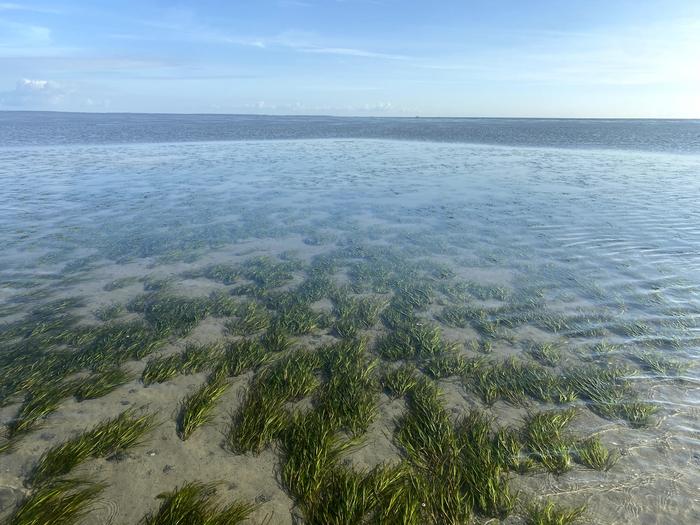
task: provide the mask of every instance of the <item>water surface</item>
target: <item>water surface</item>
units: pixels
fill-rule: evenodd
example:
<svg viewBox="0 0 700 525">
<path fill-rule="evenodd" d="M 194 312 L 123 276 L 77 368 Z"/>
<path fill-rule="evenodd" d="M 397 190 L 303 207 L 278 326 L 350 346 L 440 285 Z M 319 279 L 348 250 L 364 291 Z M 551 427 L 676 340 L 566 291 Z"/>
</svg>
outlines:
<svg viewBox="0 0 700 525">
<path fill-rule="evenodd" d="M 524 502 L 547 496 L 564 505 L 587 505 L 586 519 L 592 523 L 692 523 L 700 520 L 697 357 L 700 346 L 700 151 L 697 121 L 610 121 L 280 118 L 274 117 L 79 115 L 4 113 L 0 115 L 0 309 L 6 334 L 39 306 L 70 297 L 81 298 L 69 312 L 79 317 L 70 329 L 143 319 L 133 301 L 161 288 L 174 297 L 207 298 L 222 292 L 239 304 L 260 303 L 273 315 L 283 309 L 281 292 L 301 293 L 298 287 L 319 273 L 330 278 L 337 291 L 309 303 L 320 316 L 316 328 L 294 336 L 297 346 L 316 349 L 340 340 L 338 296 L 376 299 L 389 309 L 412 286 L 426 294 L 427 302 L 415 307 L 415 322 L 438 328 L 447 349 L 480 366 L 496 366 L 510 357 L 564 379 L 576 371 L 625 367 L 624 379 L 635 402 L 651 404 L 656 411 L 643 426 L 617 415 L 602 415 L 590 399 L 555 400 L 486 398 L 468 373 L 437 378 L 444 406 L 455 420 L 477 407 L 487 412 L 498 426 L 521 428 L 529 412 L 576 407 L 570 443 L 595 435 L 621 458 L 607 473 L 574 463 L 565 473 L 553 474 L 541 466 L 526 474 L 509 473 L 510 483 Z M 94 459 L 81 468 L 109 483 L 93 519 L 132 524 L 159 504 L 155 496 L 189 480 L 226 480 L 226 495 L 261 502 L 253 519 L 290 524 L 293 502 L 276 472 L 283 460 L 274 446 L 257 455 L 232 453 L 222 446 L 222 435 L 255 375 L 252 371 L 230 379 L 232 387 L 216 408 L 214 420 L 183 443 L 176 435 L 174 417 L 180 398 L 203 383 L 207 373 L 186 374 L 146 388 L 138 378 L 149 358 L 182 350 L 188 342 L 211 343 L 237 339 L 227 323 L 238 316 L 208 314 L 190 330 L 163 335 L 163 344 L 154 354 L 120 363 L 134 378 L 105 396 L 80 403 L 68 398 L 4 457 L 0 481 L 8 501 L 19 502 L 28 489 L 22 483 L 42 452 L 130 406 L 159 411 L 165 422 L 123 462 Z M 408 409 L 405 402 L 381 393 L 362 448 L 348 455 L 348 464 L 359 472 L 406 456 L 395 436 L 397 422 Z M 215 263 L 232 269 L 258 264 L 282 264 L 289 276 L 262 289 L 242 270 L 231 283 L 209 271 Z M 398 329 L 381 316 L 353 335 L 366 341 L 368 356 L 379 361 L 378 374 L 398 364 L 377 350 L 380 338 Z M 27 392 L 17 391 L 0 410 L 0 423 L 11 424 Z M 551 362 L 533 357 L 532 345 L 553 342 L 562 354 Z M 1 339 L 8 355 L 24 337 L 14 334 Z M 467 306 L 471 316 L 462 323 L 446 314 Z M 429 378 L 429 359 L 408 359 Z M 109 322 L 98 315 L 111 305 L 119 305 Z M 305 400 L 312 408 L 322 394 L 315 393 Z M 517 508 L 505 522 L 520 524 Z M 9 371 L 13 356 L 0 362 Z M 67 350 L 81 351 L 73 339 Z"/>
</svg>

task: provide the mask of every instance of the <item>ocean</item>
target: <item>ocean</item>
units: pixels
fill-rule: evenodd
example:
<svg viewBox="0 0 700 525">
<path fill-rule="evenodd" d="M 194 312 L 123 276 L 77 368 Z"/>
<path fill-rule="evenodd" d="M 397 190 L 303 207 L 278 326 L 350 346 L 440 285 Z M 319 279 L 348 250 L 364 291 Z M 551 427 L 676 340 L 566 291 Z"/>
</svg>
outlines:
<svg viewBox="0 0 700 525">
<path fill-rule="evenodd" d="M 367 118 L 0 112 L 0 425 L 0 519 L 22 508 L 48 479 L 71 476 L 104 483 L 90 507 L 86 523 L 132 524 L 159 507 L 156 496 L 191 482 L 216 482 L 220 498 L 252 503 L 252 523 L 290 523 L 302 516 L 310 523 L 377 521 L 397 493 L 406 523 L 460 523 L 474 515 L 479 522 L 523 523 L 530 507 L 547 503 L 583 511 L 583 519 L 595 524 L 678 524 L 700 522 L 700 385 L 697 364 L 700 346 L 700 121 L 634 120 Z M 137 441 L 111 447 L 98 443 L 69 470 L 50 465 L 45 452 L 79 439 L 96 439 L 89 430 L 121 418 L 154 418 Z M 347 521 L 351 487 L 363 494 Z"/>
</svg>

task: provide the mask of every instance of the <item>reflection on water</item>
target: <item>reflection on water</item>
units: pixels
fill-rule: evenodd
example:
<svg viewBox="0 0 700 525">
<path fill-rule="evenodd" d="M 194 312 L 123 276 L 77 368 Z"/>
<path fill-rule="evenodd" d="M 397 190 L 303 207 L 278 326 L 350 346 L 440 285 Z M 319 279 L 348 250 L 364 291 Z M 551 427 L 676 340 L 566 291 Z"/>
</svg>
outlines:
<svg viewBox="0 0 700 525">
<path fill-rule="evenodd" d="M 361 476 L 376 465 L 405 463 L 420 480 L 421 451 L 433 446 L 410 433 L 421 425 L 421 403 L 437 403 L 455 426 L 440 439 L 465 439 L 459 424 L 476 428 L 474 407 L 483 409 L 494 427 L 510 428 L 516 447 L 494 476 L 500 493 L 519 491 L 523 503 L 546 495 L 559 505 L 587 505 L 586 516 L 594 523 L 690 523 L 698 520 L 698 373 L 694 364 L 700 345 L 700 202 L 700 157 L 665 153 L 547 149 L 350 139 L 169 144 L 50 146 L 0 149 L 0 240 L 0 313 L 3 317 L 0 415 L 9 432 L 0 483 L 19 502 L 29 473 L 45 451 L 131 406 L 160 414 L 162 423 L 122 461 L 94 451 L 84 463 L 109 484 L 94 515 L 115 517 L 115 523 L 132 523 L 158 506 L 154 496 L 189 481 L 226 480 L 230 496 L 260 503 L 252 517 L 288 524 L 293 500 L 299 513 L 322 519 L 316 499 L 290 474 L 300 446 L 288 428 L 302 423 L 274 414 L 319 413 L 336 422 L 330 428 L 363 437 L 365 446 L 345 452 L 335 469 Z M 292 352 L 301 353 L 290 365 L 296 381 L 279 406 L 256 391 L 272 388 L 275 367 Z M 180 400 L 204 384 L 203 399 L 212 400 L 205 425 L 183 421 Z M 538 442 L 536 411 L 577 409 L 570 424 L 546 422 L 547 440 Z M 521 506 L 497 498 L 489 504 L 468 504 L 480 516 L 522 515 Z M 589 458 L 583 450 L 593 437 L 610 450 L 610 458 Z M 49 387 L 56 403 L 26 407 Z M 263 335 L 262 348 L 229 342 Z M 435 380 L 443 394 L 434 400 L 428 390 Z M 264 424 L 255 417 L 262 412 L 272 418 Z M 331 347 L 340 340 L 365 342 Z"/>
</svg>

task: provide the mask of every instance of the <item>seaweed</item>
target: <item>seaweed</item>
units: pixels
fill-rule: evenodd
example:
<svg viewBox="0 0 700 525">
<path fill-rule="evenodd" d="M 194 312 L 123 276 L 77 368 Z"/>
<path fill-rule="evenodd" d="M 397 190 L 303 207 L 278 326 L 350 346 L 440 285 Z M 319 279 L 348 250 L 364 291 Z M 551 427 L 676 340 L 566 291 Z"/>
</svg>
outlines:
<svg viewBox="0 0 700 525">
<path fill-rule="evenodd" d="M 39 393 L 56 384 L 58 378 L 65 377 L 79 370 L 74 362 L 71 353 L 63 351 L 49 351 L 30 343 L 22 342 L 14 346 L 6 347 L 0 359 L 0 406 L 4 406 L 11 402 L 14 396 L 20 393 L 24 393 L 25 401 L 34 393 Z"/>
<path fill-rule="evenodd" d="M 310 274 L 296 289 L 295 296 L 300 303 L 309 304 L 318 301 L 324 298 L 329 297 L 334 293 L 335 288 L 331 279 L 328 274 L 319 273 L 318 267 L 313 267 L 309 270 Z"/>
<path fill-rule="evenodd" d="M 274 322 L 261 337 L 260 340 L 261 345 L 269 352 L 283 352 L 289 349 L 293 345 L 293 341 L 285 331 Z"/>
<path fill-rule="evenodd" d="M 183 351 L 178 353 L 165 356 L 161 356 L 152 358 L 147 362 L 142 374 L 141 378 L 145 386 L 155 383 L 161 383 L 180 374 L 194 374 L 211 368 L 213 363 L 222 360 L 223 349 L 219 344 L 197 345 L 192 343 L 188 343 Z"/>
<path fill-rule="evenodd" d="M 164 343 L 162 335 L 155 332 L 148 326 L 139 321 L 118 323 L 109 323 L 96 327 L 92 327 L 77 335 L 80 340 L 76 342 L 80 348 L 75 354 L 74 359 L 76 366 L 99 370 L 106 367 L 119 365 L 130 359 L 141 359 L 153 352 Z"/>
<path fill-rule="evenodd" d="M 642 365 L 644 369 L 655 373 L 662 376 L 667 376 L 678 375 L 685 371 L 689 366 L 689 364 L 676 359 L 670 359 L 661 353 L 655 352 L 644 352 L 633 356 L 634 359 Z"/>
<path fill-rule="evenodd" d="M 219 503 L 215 500 L 217 483 L 188 482 L 170 492 L 163 493 L 156 496 L 163 501 L 156 512 L 149 513 L 140 520 L 139 525 L 177 525 L 181 524 L 194 525 L 233 525 L 243 522 L 256 509 L 257 505 L 236 500 L 225 505 Z"/>
<path fill-rule="evenodd" d="M 364 433 L 376 415 L 379 386 L 374 372 L 378 362 L 367 359 L 366 346 L 365 341 L 342 341 L 324 349 L 324 367 L 328 379 L 320 396 L 319 405 L 321 412 L 339 427 L 345 428 L 354 434 Z"/>
<path fill-rule="evenodd" d="M 230 385 L 223 374 L 214 372 L 203 385 L 194 392 L 186 397 L 180 402 L 178 415 L 176 422 L 176 429 L 178 437 L 183 440 L 187 440 L 196 429 L 211 421 L 212 416 L 212 412 L 215 407 L 217 402 L 227 390 Z"/>
<path fill-rule="evenodd" d="M 338 433 L 336 424 L 316 409 L 306 413 L 295 413 L 280 438 L 282 459 L 281 478 L 285 486 L 294 499 L 308 512 L 323 491 L 327 475 L 339 467 L 341 455 L 355 445 L 354 441 L 341 439 Z"/>
<path fill-rule="evenodd" d="M 438 327 L 423 323 L 411 323 L 402 326 L 377 341 L 374 349 L 381 357 L 391 360 L 427 359 L 455 352 L 456 344 L 445 342 Z"/>
<path fill-rule="evenodd" d="M 477 340 L 470 340 L 465 343 L 465 348 L 470 351 L 477 353 L 485 354 L 489 354 L 493 353 L 493 345 L 492 341 L 488 340 L 479 341 Z"/>
<path fill-rule="evenodd" d="M 287 401 L 296 401 L 314 392 L 319 385 L 316 375 L 321 366 L 321 358 L 316 352 L 305 350 L 297 350 L 287 355 L 260 371 L 255 378 L 255 387 L 275 394 Z"/>
<path fill-rule="evenodd" d="M 131 375 L 120 368 L 115 368 L 108 368 L 98 372 L 80 381 L 76 389 L 74 394 L 77 401 L 82 401 L 101 397 L 109 393 L 120 386 L 132 380 Z"/>
<path fill-rule="evenodd" d="M 453 376 L 461 376 L 469 370 L 475 369 L 481 366 L 481 360 L 475 359 L 467 359 L 455 352 L 451 352 L 433 357 L 425 361 L 422 366 L 423 370 L 431 377 L 435 379 L 442 379 Z"/>
<path fill-rule="evenodd" d="M 209 296 L 210 310 L 211 314 L 216 317 L 231 317 L 236 315 L 239 311 L 239 302 L 230 295 L 230 294 L 220 290 L 212 292 Z"/>
<path fill-rule="evenodd" d="M 575 444 L 574 449 L 574 455 L 577 462 L 594 470 L 607 471 L 615 465 L 620 457 L 619 452 L 611 452 L 605 447 L 597 436 L 586 439 Z"/>
<path fill-rule="evenodd" d="M 493 443 L 490 437 L 490 423 L 476 411 L 463 419 L 455 430 L 440 400 L 438 389 L 422 378 L 408 395 L 408 413 L 399 421 L 396 440 L 402 447 L 421 481 L 429 523 L 459 523 L 469 521 L 473 512 L 495 517 L 505 517 L 515 505 L 515 496 L 510 492 L 505 467 L 498 460 L 498 455 L 493 452 Z"/>
<path fill-rule="evenodd" d="M 523 430 L 523 441 L 536 460 L 542 464 L 549 471 L 556 474 L 564 473 L 572 468 L 572 461 L 571 450 L 573 446 L 572 440 L 566 435 L 565 431 L 569 424 L 576 414 L 575 409 L 566 409 L 564 410 L 550 410 L 529 414 L 526 418 Z"/>
<path fill-rule="evenodd" d="M 103 483 L 97 483 L 79 479 L 71 479 L 69 480 L 56 480 L 51 483 L 39 487 L 26 498 L 8 519 L 8 525 L 72 525 L 80 522 L 86 515 L 95 501 L 106 487 Z"/>
<path fill-rule="evenodd" d="M 627 421 L 634 428 L 641 428 L 650 426 L 652 423 L 652 416 L 659 411 L 659 406 L 645 401 L 625 401 L 618 404 L 616 407 L 618 414 Z"/>
<path fill-rule="evenodd" d="M 319 314 L 306 304 L 294 302 L 281 309 L 273 322 L 276 327 L 292 335 L 301 335 L 310 333 L 319 326 Z"/>
<path fill-rule="evenodd" d="M 227 285 L 231 285 L 237 282 L 241 276 L 241 271 L 235 266 L 228 264 L 212 264 L 196 272 L 192 272 L 192 277 L 202 277 Z"/>
<path fill-rule="evenodd" d="M 226 434 L 226 447 L 237 454 L 248 452 L 259 453 L 278 437 L 288 423 L 289 417 L 284 408 L 286 402 L 300 399 L 312 393 L 318 387 L 319 383 L 315 375 L 320 366 L 320 359 L 316 353 L 305 351 L 298 351 L 290 354 L 264 368 L 256 376 L 241 405 L 232 417 L 232 421 Z"/>
<path fill-rule="evenodd" d="M 261 331 L 267 329 L 270 323 L 270 316 L 266 309 L 258 303 L 252 301 L 241 305 L 237 313 L 239 318 L 228 321 L 225 325 L 229 333 L 236 335 L 248 336 Z"/>
<path fill-rule="evenodd" d="M 576 398 L 575 390 L 564 380 L 538 364 L 520 362 L 513 358 L 505 360 L 486 364 L 476 361 L 479 366 L 474 366 L 468 369 L 464 377 L 465 385 L 477 394 L 485 404 L 490 405 L 501 399 L 517 405 L 526 404 L 527 396 L 539 401 L 561 403 L 570 402 Z"/>
<path fill-rule="evenodd" d="M 112 304 L 107 304 L 100 307 L 94 311 L 94 316 L 99 320 L 104 322 L 112 320 L 120 316 L 125 310 L 124 306 L 118 303 L 110 303 Z"/>
<path fill-rule="evenodd" d="M 658 406 L 646 401 L 639 401 L 635 392 L 631 390 L 629 383 L 626 379 L 630 372 L 627 368 L 608 366 L 604 367 L 588 366 L 573 370 L 569 370 L 565 373 L 567 384 L 583 399 L 589 402 L 588 407 L 594 412 L 602 417 L 610 419 L 619 418 L 627 420 L 632 427 L 638 428 L 650 425 L 652 416 L 660 410 Z"/>
<path fill-rule="evenodd" d="M 146 321 L 157 333 L 163 336 L 172 335 L 183 336 L 189 333 L 210 311 L 210 302 L 204 298 L 195 299 L 171 295 L 158 289 L 138 297 L 127 304 L 127 309 L 132 312 L 138 312 L 143 314 Z"/>
<path fill-rule="evenodd" d="M 402 397 L 412 390 L 418 380 L 417 372 L 416 368 L 410 365 L 402 365 L 400 367 L 390 370 L 383 374 L 381 381 L 382 385 L 389 395 L 395 398 Z"/>
<path fill-rule="evenodd" d="M 58 382 L 57 381 L 33 388 L 26 396 L 16 416 L 8 425 L 8 436 L 11 438 L 27 433 L 36 427 L 38 420 L 46 417 L 57 410 L 63 400 L 71 396 L 75 389 L 75 382 Z"/>
<path fill-rule="evenodd" d="M 526 352 L 541 363 L 547 366 L 553 367 L 558 363 L 561 358 L 562 353 L 560 344 L 553 342 L 529 342 L 526 347 Z"/>
<path fill-rule="evenodd" d="M 577 521 L 580 516 L 585 512 L 585 507 L 562 508 L 556 507 L 552 501 L 548 501 L 543 504 L 532 503 L 527 508 L 526 525 L 570 525 Z"/>
<path fill-rule="evenodd" d="M 106 291 L 111 291 L 124 288 L 131 285 L 135 284 L 139 281 L 138 277 L 134 276 L 129 276 L 127 277 L 119 278 L 112 281 L 104 285 L 103 289 Z"/>
<path fill-rule="evenodd" d="M 154 413 L 137 416 L 134 410 L 128 409 L 114 418 L 105 421 L 76 437 L 49 449 L 40 458 L 30 477 L 30 482 L 35 485 L 43 484 L 54 478 L 67 474 L 74 468 L 89 458 L 107 457 L 140 444 L 146 434 L 157 425 Z"/>
<path fill-rule="evenodd" d="M 322 478 L 322 488 L 311 497 L 301 501 L 300 506 L 304 514 L 304 523 L 319 525 L 336 524 L 367 523 L 369 517 L 373 514 L 376 504 L 375 485 L 372 476 L 356 472 L 350 469 L 332 465 L 330 471 L 324 474 Z"/>
<path fill-rule="evenodd" d="M 225 348 L 220 361 L 220 366 L 223 366 L 229 376 L 234 377 L 239 375 L 249 370 L 254 369 L 270 360 L 271 354 L 266 351 L 259 342 L 249 339 L 242 339 L 229 343 Z"/>
<path fill-rule="evenodd" d="M 236 455 L 250 452 L 257 454 L 267 447 L 273 440 L 277 439 L 288 424 L 289 416 L 284 408 L 285 399 L 276 392 L 267 391 L 263 389 L 253 388 L 248 390 L 242 404 L 234 415 L 225 436 L 225 446 Z"/>
<path fill-rule="evenodd" d="M 293 272 L 300 269 L 300 263 L 291 260 L 278 262 L 268 257 L 257 257 L 246 261 L 241 265 L 240 272 L 245 278 L 252 281 L 261 288 L 266 289 L 271 289 L 280 287 L 293 279 Z"/>
</svg>

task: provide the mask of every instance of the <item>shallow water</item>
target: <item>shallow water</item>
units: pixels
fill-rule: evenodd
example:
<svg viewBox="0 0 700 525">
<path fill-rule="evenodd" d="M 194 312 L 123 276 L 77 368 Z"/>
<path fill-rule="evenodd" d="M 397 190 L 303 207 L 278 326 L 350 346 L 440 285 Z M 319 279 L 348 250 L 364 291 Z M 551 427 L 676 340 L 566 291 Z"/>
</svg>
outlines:
<svg viewBox="0 0 700 525">
<path fill-rule="evenodd" d="M 537 146 L 508 139 L 494 145 L 378 139 L 371 137 L 286 140 L 101 144 L 20 145 L 9 140 L 0 151 L 0 313 L 6 335 L 34 308 L 60 298 L 82 297 L 70 311 L 80 317 L 70 330 L 103 323 L 95 315 L 111 304 L 127 305 L 161 278 L 169 295 L 204 298 L 216 290 L 233 291 L 235 301 L 260 300 L 242 286 L 251 283 L 244 275 L 227 284 L 201 271 L 216 263 L 238 267 L 259 256 L 292 263 L 279 289 L 294 291 L 322 260 L 333 260 L 331 279 L 349 295 L 390 299 L 411 283 L 429 290 L 429 303 L 415 310 L 419 320 L 439 327 L 443 337 L 464 357 L 497 364 L 507 355 L 527 363 L 537 362 L 527 350 L 533 342 L 557 342 L 562 356 L 541 366 L 562 377 L 587 367 L 629 366 L 624 377 L 636 399 L 659 409 L 640 429 L 619 417 L 601 417 L 584 398 L 562 404 L 578 407 L 570 432 L 572 441 L 594 435 L 622 456 L 607 473 L 577 465 L 558 476 L 541 469 L 509 476 L 523 503 L 546 495 L 561 504 L 588 506 L 584 519 L 591 523 L 692 523 L 700 520 L 699 374 L 696 365 L 700 343 L 700 157 L 691 140 L 669 141 L 664 151 L 638 151 L 651 148 L 584 149 L 588 141 L 567 149 L 557 140 Z M 70 397 L 4 455 L 0 478 L 2 511 L 7 513 L 30 490 L 24 484 L 42 452 L 130 406 L 159 412 L 162 422 L 142 446 L 129 451 L 125 460 L 90 459 L 78 469 L 109 484 L 88 522 L 133 523 L 159 506 L 155 496 L 187 481 L 224 480 L 223 495 L 261 503 L 252 520 L 287 523 L 299 512 L 279 478 L 280 452 L 274 445 L 258 455 L 230 453 L 222 445 L 222 435 L 255 372 L 238 375 L 215 410 L 213 420 L 184 442 L 175 435 L 178 400 L 204 382 L 207 373 L 187 374 L 145 388 L 139 378 L 149 357 L 122 363 L 134 378 L 103 397 L 79 403 Z M 496 425 L 520 427 L 527 413 L 558 405 L 535 399 L 485 401 L 468 379 L 454 376 L 438 379 L 446 408 L 455 420 L 475 406 L 485 409 Z M 349 468 L 361 469 L 402 459 L 394 430 L 407 405 L 382 393 L 363 447 L 347 456 Z M 169 333 L 154 355 L 182 350 L 187 342 L 207 343 L 236 338 L 225 328 L 229 318 L 210 313 L 188 333 Z M 310 306 L 326 316 L 311 332 L 294 337 L 299 347 L 317 348 L 339 339 L 331 297 L 322 297 Z M 446 310 L 466 304 L 495 320 L 493 330 L 477 322 L 446 322 Z M 377 340 L 392 330 L 380 319 L 359 331 L 375 357 Z M 8 426 L 16 416 L 25 392 L 17 391 L 0 407 L 0 423 Z M 138 308 L 117 309 L 112 324 L 142 317 Z M 14 331 L 0 340 L 8 356 L 19 340 Z M 484 355 L 469 343 L 489 341 L 493 351 Z M 600 341 L 613 345 L 605 355 L 593 349 Z M 519 506 L 504 522 L 521 523 Z M 381 359 L 378 372 L 393 366 L 391 359 Z M 414 360 L 425 373 L 426 360 Z M 562 129 L 578 129 L 570 120 Z M 636 144 L 652 143 L 647 135 Z M 319 393 L 305 400 L 312 406 Z"/>
</svg>

